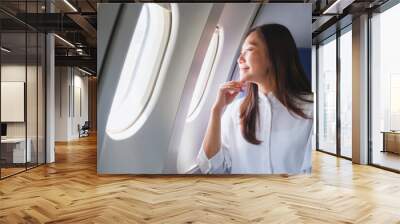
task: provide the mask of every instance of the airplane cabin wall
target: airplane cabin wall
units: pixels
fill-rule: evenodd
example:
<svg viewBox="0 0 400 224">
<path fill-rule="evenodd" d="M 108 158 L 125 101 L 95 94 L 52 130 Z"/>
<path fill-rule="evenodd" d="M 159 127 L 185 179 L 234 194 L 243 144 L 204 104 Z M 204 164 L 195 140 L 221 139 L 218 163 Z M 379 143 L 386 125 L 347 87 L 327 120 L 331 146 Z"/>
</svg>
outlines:
<svg viewBox="0 0 400 224">
<path fill-rule="evenodd" d="M 271 3 L 262 5 L 254 19 L 258 4 L 254 3 L 252 4 L 226 4 L 219 23 L 218 24 L 224 32 L 224 41 L 222 49 L 221 60 L 218 64 L 216 70 L 216 74 L 211 81 L 211 86 L 205 96 L 206 102 L 195 120 L 187 121 L 181 138 L 181 143 L 176 154 L 170 153 L 171 157 L 175 156 L 177 159 L 176 170 L 165 170 L 169 173 L 194 173 L 198 172 L 195 160 L 199 151 L 204 137 L 208 122 L 211 107 L 214 102 L 219 85 L 233 77 L 232 80 L 239 79 L 239 74 L 236 61 L 245 35 L 249 28 L 268 23 L 278 23 L 286 26 L 291 32 L 296 42 L 298 48 L 301 61 L 311 83 L 311 14 L 311 4 L 277 3 Z M 185 116 L 180 119 L 186 119 Z"/>
<path fill-rule="evenodd" d="M 311 36 L 311 4 L 297 4 L 271 3 L 263 5 L 259 3 L 241 4 L 220 3 L 196 4 L 171 4 L 172 18 L 171 34 L 155 87 L 148 104 L 138 119 L 132 126 L 135 126 L 130 136 L 122 139 L 115 139 L 107 133 L 106 128 L 122 69 L 125 62 L 126 49 L 133 35 L 140 12 L 142 4 L 136 3 L 116 6 L 111 4 L 101 4 L 99 10 L 99 28 L 103 23 L 108 27 L 99 31 L 99 36 L 112 32 L 103 38 L 99 38 L 103 49 L 98 50 L 102 60 L 98 61 L 99 72 L 98 87 L 98 173 L 133 173 L 137 174 L 182 173 L 196 173 L 196 167 L 195 161 L 204 136 L 208 121 L 211 107 L 215 100 L 219 86 L 224 82 L 238 78 L 236 61 L 247 30 L 252 26 L 267 23 L 280 23 L 288 27 L 295 39 L 305 68 L 308 62 L 311 69 Z M 217 24 L 221 31 L 222 45 L 216 59 L 218 63 L 214 69 L 215 74 L 210 76 L 207 86 L 194 118 L 187 119 L 187 113 L 205 55 Z M 108 14 L 115 18 L 114 25 L 105 18 Z"/>
<path fill-rule="evenodd" d="M 221 84 L 229 80 L 231 74 L 236 63 L 236 59 L 238 54 L 238 48 L 248 28 L 252 22 L 256 12 L 260 5 L 259 3 L 239 4 L 226 3 L 223 10 L 220 20 L 218 22 L 218 26 L 221 30 L 223 38 L 220 57 L 215 69 L 215 74 L 210 77 L 209 83 L 203 97 L 204 102 L 200 103 L 199 111 L 194 119 L 187 120 L 187 116 L 180 117 L 185 123 L 178 145 L 172 146 L 177 148 L 174 152 L 171 148 L 169 154 L 170 158 L 175 158 L 175 160 L 169 160 L 168 163 L 171 166 L 163 172 L 170 173 L 192 173 L 196 168 L 195 159 L 201 146 L 209 118 L 210 110 L 215 100 L 218 89 Z M 193 86 L 192 91 L 195 90 Z"/>
<path fill-rule="evenodd" d="M 139 120 L 140 124 L 130 137 L 122 139 L 113 139 L 106 131 L 106 126 L 110 113 L 110 109 L 117 87 L 126 52 L 126 43 L 130 41 L 134 31 L 134 27 L 140 11 L 140 4 L 125 4 L 125 9 L 120 12 L 118 23 L 107 50 L 104 56 L 98 87 L 99 94 L 98 119 L 98 173 L 161 173 L 164 166 L 164 161 L 167 157 L 168 147 L 173 129 L 175 125 L 177 113 L 179 109 L 185 83 L 190 71 L 197 49 L 203 30 L 206 25 L 214 4 L 209 3 L 191 4 L 172 4 L 172 22 L 171 35 L 152 98 Z"/>
<path fill-rule="evenodd" d="M 311 53 L 312 39 L 311 35 L 312 31 L 312 3 L 268 3 L 263 5 L 252 27 L 258 26 L 264 24 L 269 24 L 276 23 L 281 24 L 287 27 L 291 33 L 296 43 L 299 52 L 300 60 L 311 84 Z M 239 79 L 239 74 L 238 67 L 236 67 L 232 80 L 236 80 Z"/>
</svg>

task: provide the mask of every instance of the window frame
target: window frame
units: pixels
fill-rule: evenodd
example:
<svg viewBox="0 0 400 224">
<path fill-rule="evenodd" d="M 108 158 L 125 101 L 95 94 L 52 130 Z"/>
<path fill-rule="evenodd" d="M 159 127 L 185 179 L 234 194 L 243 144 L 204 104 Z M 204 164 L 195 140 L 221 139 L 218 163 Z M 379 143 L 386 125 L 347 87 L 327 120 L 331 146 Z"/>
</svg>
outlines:
<svg viewBox="0 0 400 224">
<path fill-rule="evenodd" d="M 217 26 L 210 41 L 208 48 L 199 73 L 199 78 L 198 76 L 197 80 L 189 107 L 186 119 L 187 122 L 190 122 L 196 119 L 200 113 L 201 109 L 203 106 L 209 92 L 210 86 L 210 80 L 213 80 L 218 63 L 220 58 L 223 45 L 224 36 L 223 35 L 223 29 L 219 26 Z M 207 75 L 207 77 L 203 85 L 205 87 L 200 90 L 201 92 L 198 99 L 196 99 L 197 103 L 193 104 L 193 97 L 195 97 L 196 90 L 199 84 L 201 84 L 197 82 L 203 77 L 200 77 L 204 68 L 210 71 L 202 74 Z M 209 52 L 214 36 L 216 34 L 216 39 L 215 48 L 211 48 L 215 53 L 211 56 L 212 60 L 210 60 L 211 64 L 208 68 L 203 66 L 207 59 L 206 57 Z"/>
<path fill-rule="evenodd" d="M 127 67 L 126 69 L 132 72 L 125 73 L 124 68 L 121 72 L 121 76 L 123 75 L 127 76 L 129 83 L 122 87 L 121 86 L 121 77 L 118 83 L 116 93 L 114 97 L 108 118 L 106 129 L 107 135 L 116 140 L 121 140 L 126 139 L 133 135 L 139 128 L 138 126 L 142 126 L 143 122 L 138 122 L 138 120 L 142 119 L 147 110 L 151 110 L 154 108 L 149 108 L 149 101 L 157 100 L 158 96 L 155 96 L 154 91 L 158 84 L 157 81 L 160 80 L 160 75 L 161 69 L 165 61 L 165 55 L 169 45 L 171 37 L 171 32 L 173 24 L 172 15 L 173 11 L 156 3 L 147 3 L 142 6 L 141 13 L 142 14 L 144 7 L 148 8 L 148 14 L 146 30 L 145 34 L 142 35 L 143 39 L 142 45 L 135 48 L 143 49 L 136 55 L 137 59 L 132 67 Z M 122 113 L 126 115 L 125 111 L 121 112 L 121 108 L 126 107 L 130 101 L 128 99 L 135 97 L 134 88 L 131 88 L 139 85 L 138 78 L 142 78 L 143 72 L 147 68 L 151 74 L 150 78 L 146 80 L 147 84 L 146 88 L 143 88 L 144 92 L 141 93 L 142 97 L 136 102 L 140 107 L 140 109 L 133 109 L 135 115 L 127 115 L 127 117 L 132 116 L 127 123 L 122 126 L 113 127 L 113 123 L 118 119 L 120 114 Z M 149 33 L 151 37 L 158 38 L 159 44 L 159 49 L 156 51 L 151 51 L 149 54 L 146 50 L 154 47 L 149 39 L 148 35 Z M 162 32 L 160 37 L 158 32 L 159 28 L 152 26 L 152 22 L 157 25 L 157 21 L 153 19 L 158 16 L 162 17 L 163 34 Z M 141 66 L 146 60 L 143 58 L 147 55 L 153 53 L 154 59 L 151 66 Z M 128 48 L 126 55 L 127 59 L 130 52 L 135 47 L 133 43 L 137 26 L 135 30 Z M 151 10 L 150 6 L 156 6 L 160 13 L 159 15 L 151 15 Z M 140 14 L 136 23 L 139 24 Z M 124 66 L 128 63 L 125 59 Z"/>
<path fill-rule="evenodd" d="M 332 155 L 337 157 L 346 159 L 351 161 L 352 158 L 342 155 L 341 150 L 341 122 L 340 113 L 341 111 L 340 106 L 341 102 L 340 95 L 340 88 L 341 82 L 340 75 L 341 77 L 340 59 L 341 61 L 340 54 L 340 40 L 341 36 L 348 32 L 352 32 L 352 22 L 350 22 L 339 29 L 336 30 L 336 32 L 319 41 L 316 45 L 316 151 L 317 151 Z M 321 44 L 325 44 L 331 41 L 336 41 L 336 102 L 336 152 L 334 153 L 325 150 L 320 148 L 319 133 L 320 128 L 319 123 L 319 115 L 320 117 L 319 110 L 320 105 L 319 98 L 319 85 L 321 80 L 319 76 L 320 70 L 319 72 L 320 60 L 319 49 Z M 345 21 L 348 18 L 344 18 Z"/>
<path fill-rule="evenodd" d="M 374 148 L 373 125 L 372 126 L 373 118 L 373 111 L 372 107 L 373 95 L 374 91 L 372 87 L 373 71 L 374 73 L 373 66 L 373 41 L 374 35 L 372 34 L 373 26 L 373 19 L 377 16 L 394 7 L 400 7 L 400 3 L 396 0 L 388 0 L 388 1 L 376 8 L 372 11 L 368 12 L 368 71 L 368 128 L 368 165 L 382 169 L 397 173 L 400 173 L 400 170 L 376 163 L 374 163 L 373 156 L 374 152 Z"/>
</svg>

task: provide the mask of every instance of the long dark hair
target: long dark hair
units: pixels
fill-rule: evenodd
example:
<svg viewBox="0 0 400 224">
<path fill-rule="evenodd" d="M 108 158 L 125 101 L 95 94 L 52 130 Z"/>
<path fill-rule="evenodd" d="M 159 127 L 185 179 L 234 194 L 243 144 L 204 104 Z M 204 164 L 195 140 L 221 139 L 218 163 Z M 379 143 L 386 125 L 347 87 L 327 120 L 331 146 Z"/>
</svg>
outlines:
<svg viewBox="0 0 400 224">
<path fill-rule="evenodd" d="M 249 31 L 247 36 L 253 32 L 258 32 L 267 45 L 267 50 L 271 61 L 272 69 L 270 80 L 273 82 L 274 86 L 273 92 L 275 96 L 288 110 L 288 111 L 306 119 L 311 119 L 306 115 L 298 104 L 298 100 L 305 102 L 314 102 L 306 97 L 311 93 L 311 87 L 300 61 L 296 45 L 294 40 L 290 32 L 285 26 L 278 24 L 266 24 L 254 28 Z M 257 139 L 255 134 L 257 123 L 259 123 L 258 88 L 257 84 L 252 83 L 247 86 L 247 94 L 240 107 L 240 120 L 243 137 L 249 142 L 253 144 L 259 144 L 262 142 Z"/>
</svg>

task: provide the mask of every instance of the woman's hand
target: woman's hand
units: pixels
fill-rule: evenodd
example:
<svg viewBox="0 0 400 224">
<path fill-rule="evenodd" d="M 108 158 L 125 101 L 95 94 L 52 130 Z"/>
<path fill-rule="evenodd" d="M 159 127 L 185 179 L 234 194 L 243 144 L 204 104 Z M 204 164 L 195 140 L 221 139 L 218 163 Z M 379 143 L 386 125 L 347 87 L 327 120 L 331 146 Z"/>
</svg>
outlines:
<svg viewBox="0 0 400 224">
<path fill-rule="evenodd" d="M 221 145 L 221 122 L 222 112 L 225 106 L 231 103 L 237 95 L 244 87 L 245 81 L 241 80 L 242 81 L 232 81 L 222 84 L 219 89 L 216 101 L 213 107 L 212 111 L 203 143 L 203 147 L 206 155 L 209 159 L 213 157 L 220 149 Z"/>
<path fill-rule="evenodd" d="M 240 81 L 233 81 L 227 82 L 221 85 L 219 89 L 216 101 L 214 104 L 214 110 L 222 111 L 225 107 L 225 106 L 229 105 L 243 88 L 244 88 L 245 83 L 244 79 Z"/>
</svg>

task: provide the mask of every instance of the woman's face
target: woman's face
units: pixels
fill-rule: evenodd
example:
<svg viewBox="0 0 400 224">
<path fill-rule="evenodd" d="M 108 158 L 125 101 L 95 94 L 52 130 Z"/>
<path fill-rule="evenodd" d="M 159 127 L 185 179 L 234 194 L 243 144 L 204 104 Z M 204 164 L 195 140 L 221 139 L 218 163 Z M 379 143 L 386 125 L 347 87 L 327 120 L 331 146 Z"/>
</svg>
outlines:
<svg viewBox="0 0 400 224">
<path fill-rule="evenodd" d="M 241 80 L 245 80 L 249 82 L 257 83 L 261 83 L 265 82 L 268 78 L 268 74 L 271 69 L 271 62 L 268 54 L 267 47 L 266 43 L 262 39 L 257 31 L 256 31 L 249 34 L 245 40 L 242 46 L 241 53 L 237 61 L 240 69 L 240 76 Z"/>
</svg>

